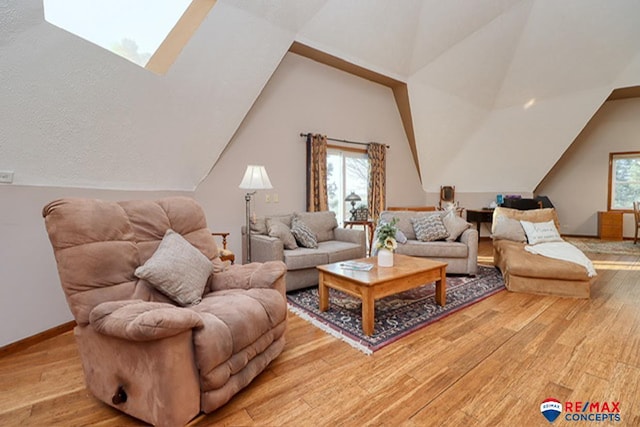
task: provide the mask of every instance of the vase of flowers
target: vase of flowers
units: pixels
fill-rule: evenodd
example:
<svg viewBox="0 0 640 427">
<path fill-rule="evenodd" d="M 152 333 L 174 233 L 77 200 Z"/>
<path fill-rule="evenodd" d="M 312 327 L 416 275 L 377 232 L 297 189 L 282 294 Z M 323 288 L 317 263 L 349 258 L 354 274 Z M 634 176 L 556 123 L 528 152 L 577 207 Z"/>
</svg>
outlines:
<svg viewBox="0 0 640 427">
<path fill-rule="evenodd" d="M 391 222 L 383 223 L 379 225 L 376 232 L 377 238 L 374 246 L 377 248 L 377 256 L 378 266 L 383 267 L 392 267 L 394 262 L 393 252 L 397 247 L 397 242 L 395 237 L 397 232 L 397 228 L 396 226 L 398 219 L 394 217 Z"/>
</svg>

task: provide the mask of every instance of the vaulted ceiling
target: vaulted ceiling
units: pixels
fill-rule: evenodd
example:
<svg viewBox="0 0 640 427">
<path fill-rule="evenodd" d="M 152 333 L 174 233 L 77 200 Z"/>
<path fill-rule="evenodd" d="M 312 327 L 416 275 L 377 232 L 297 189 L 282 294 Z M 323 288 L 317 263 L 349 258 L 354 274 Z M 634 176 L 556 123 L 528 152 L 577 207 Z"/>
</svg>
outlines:
<svg viewBox="0 0 640 427">
<path fill-rule="evenodd" d="M 425 191 L 435 191 L 442 183 L 455 184 L 460 191 L 490 191 L 507 187 L 512 191 L 532 191 L 614 89 L 640 85 L 640 3 L 636 0 L 398 0 L 218 0 L 165 75 L 155 76 L 43 21 L 41 0 L 8 0 L 0 4 L 0 50 L 0 97 L 14 101 L 9 109 L 4 101 L 0 130 L 4 157 L 20 168 L 22 183 L 37 185 L 77 185 L 151 189 L 194 189 L 215 163 L 294 41 L 407 84 L 416 152 Z M 38 117 L 38 123 L 24 123 L 24 117 Z M 74 135 L 68 135 L 71 120 Z"/>
</svg>

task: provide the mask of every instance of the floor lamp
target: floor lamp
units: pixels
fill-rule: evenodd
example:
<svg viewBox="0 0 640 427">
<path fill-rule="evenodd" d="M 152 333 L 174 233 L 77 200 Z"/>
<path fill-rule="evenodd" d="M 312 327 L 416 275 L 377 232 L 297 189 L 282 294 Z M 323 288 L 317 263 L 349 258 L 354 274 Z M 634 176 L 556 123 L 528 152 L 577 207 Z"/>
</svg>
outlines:
<svg viewBox="0 0 640 427">
<path fill-rule="evenodd" d="M 245 236 L 246 240 L 246 259 L 247 263 L 251 263 L 251 238 L 250 215 L 250 204 L 251 198 L 258 190 L 265 189 L 269 189 L 273 188 L 269 179 L 268 175 L 264 166 L 256 165 L 248 165 L 243 178 L 239 186 L 240 189 L 251 190 L 245 194 L 246 210 L 246 216 L 245 220 L 246 232 Z"/>
</svg>

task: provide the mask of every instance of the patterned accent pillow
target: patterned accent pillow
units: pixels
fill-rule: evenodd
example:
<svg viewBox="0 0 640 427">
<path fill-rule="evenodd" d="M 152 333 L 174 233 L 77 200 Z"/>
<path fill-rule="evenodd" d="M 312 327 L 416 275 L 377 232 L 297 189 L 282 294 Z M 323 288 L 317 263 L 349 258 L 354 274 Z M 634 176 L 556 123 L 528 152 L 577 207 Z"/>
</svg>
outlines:
<svg viewBox="0 0 640 427">
<path fill-rule="evenodd" d="M 442 220 L 441 215 L 437 214 L 412 218 L 411 220 L 417 239 L 425 242 L 446 239 L 449 235 L 449 234 Z"/>
<path fill-rule="evenodd" d="M 292 218 L 292 224 L 291 231 L 296 241 L 299 245 L 303 247 L 316 249 L 318 246 L 317 238 L 314 232 L 301 220 L 296 217 Z"/>
<path fill-rule="evenodd" d="M 168 229 L 154 254 L 142 265 L 135 269 L 135 276 L 148 282 L 155 288 L 180 305 L 185 306 L 195 305 L 200 302 L 208 279 L 214 269 L 212 262 L 201 252 L 179 234 L 172 230 Z"/>
</svg>

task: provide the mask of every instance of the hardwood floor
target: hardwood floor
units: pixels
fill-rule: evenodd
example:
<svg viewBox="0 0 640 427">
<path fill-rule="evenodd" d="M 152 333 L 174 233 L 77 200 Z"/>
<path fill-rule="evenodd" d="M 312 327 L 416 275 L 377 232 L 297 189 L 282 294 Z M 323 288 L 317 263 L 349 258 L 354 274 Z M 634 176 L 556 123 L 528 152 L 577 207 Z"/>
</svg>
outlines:
<svg viewBox="0 0 640 427">
<path fill-rule="evenodd" d="M 345 426 L 377 425 L 458 426 L 550 426 L 538 409 L 545 398 L 554 397 L 561 401 L 620 402 L 620 421 L 598 425 L 640 426 L 640 276 L 640 256 L 590 255 L 599 272 L 589 301 L 501 292 L 404 338 L 369 357 L 290 314 L 286 350 L 247 388 L 216 412 L 196 418 L 191 424 L 199 426 L 225 425 L 296 426 L 336 425 Z M 122 426 L 143 424 L 95 400 L 85 389 L 78 353 L 72 334 L 68 332 L 0 359 L 0 425 Z M 479 262 L 491 263 L 491 242 L 481 241 Z M 588 422 L 569 422 L 559 418 L 553 425 L 592 425 Z"/>
</svg>

